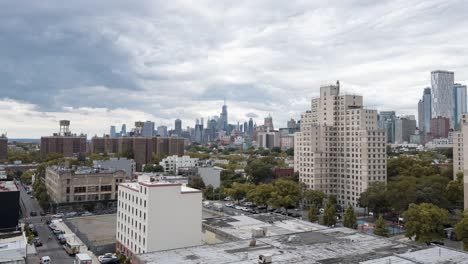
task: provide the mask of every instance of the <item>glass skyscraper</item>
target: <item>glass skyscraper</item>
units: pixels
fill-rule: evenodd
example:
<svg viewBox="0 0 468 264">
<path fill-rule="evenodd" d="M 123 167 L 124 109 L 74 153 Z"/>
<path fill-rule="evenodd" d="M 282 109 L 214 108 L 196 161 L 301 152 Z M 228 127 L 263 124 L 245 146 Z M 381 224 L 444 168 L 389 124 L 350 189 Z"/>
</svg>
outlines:
<svg viewBox="0 0 468 264">
<path fill-rule="evenodd" d="M 431 72 L 432 99 L 432 117 L 439 117 L 437 116 L 445 117 L 450 119 L 450 128 L 454 128 L 455 123 L 454 108 L 455 110 L 454 93 L 454 72 L 445 71 L 437 70 Z"/>
</svg>

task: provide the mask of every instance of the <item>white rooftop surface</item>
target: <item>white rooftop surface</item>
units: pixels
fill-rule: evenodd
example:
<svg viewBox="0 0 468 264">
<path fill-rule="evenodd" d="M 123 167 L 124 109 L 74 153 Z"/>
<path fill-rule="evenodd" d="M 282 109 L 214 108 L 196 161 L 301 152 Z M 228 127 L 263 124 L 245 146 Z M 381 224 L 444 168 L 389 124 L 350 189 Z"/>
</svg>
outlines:
<svg viewBox="0 0 468 264">
<path fill-rule="evenodd" d="M 292 218 L 284 218 L 284 220 L 271 222 L 260 221 L 249 216 L 244 216 L 230 216 L 225 219 L 233 219 L 238 221 L 232 221 L 228 220 L 223 223 L 227 226 L 216 226 L 216 224 L 213 225 L 219 230 L 229 234 L 240 239 L 248 239 L 252 237 L 252 229 L 262 228 L 267 227 L 267 236 L 271 236 L 288 234 L 300 232 L 314 231 L 319 230 L 326 229 L 327 227 L 320 225 Z M 209 220 L 208 221 L 204 221 L 204 223 L 210 225 Z"/>
<path fill-rule="evenodd" d="M 437 247 L 423 248 L 393 240 L 363 233 L 347 228 L 331 228 L 295 219 L 265 214 L 261 215 L 225 217 L 214 219 L 207 219 L 204 224 L 238 238 L 238 241 L 210 245 L 206 245 L 176 249 L 142 254 L 138 256 L 141 263 L 207 264 L 238 263 L 244 264 L 251 263 L 258 263 L 259 255 L 271 255 L 273 263 L 305 263 L 330 264 L 347 263 L 380 264 L 394 263 L 398 264 L 415 263 L 427 263 L 431 264 L 446 263 L 468 263 L 468 254 L 460 251 Z M 266 237 L 257 238 L 255 247 L 249 246 L 253 229 L 267 227 Z"/>
<path fill-rule="evenodd" d="M 181 189 L 181 192 L 200 192 L 200 190 L 188 187 L 182 184 L 183 183 L 164 181 L 157 181 L 153 182 L 142 182 L 146 185 L 153 186 L 172 186 L 179 185 Z M 134 190 L 138 191 L 140 189 L 138 189 L 140 185 L 138 182 L 122 182 L 124 183 L 120 183 L 119 185 L 127 187 Z"/>
<path fill-rule="evenodd" d="M 27 244 L 25 239 L 26 238 L 21 235 L 5 239 L 0 239 L 0 263 L 1 263 L 14 260 L 23 259 L 26 255 L 26 246 Z"/>
</svg>

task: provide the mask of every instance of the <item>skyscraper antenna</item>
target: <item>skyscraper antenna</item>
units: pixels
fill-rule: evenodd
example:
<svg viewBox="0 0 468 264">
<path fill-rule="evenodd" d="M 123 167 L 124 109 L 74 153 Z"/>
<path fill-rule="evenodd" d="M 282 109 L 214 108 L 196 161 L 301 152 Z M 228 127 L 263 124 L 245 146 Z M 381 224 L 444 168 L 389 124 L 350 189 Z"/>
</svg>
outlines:
<svg viewBox="0 0 468 264">
<path fill-rule="evenodd" d="M 226 97 L 224 97 L 224 105 L 226 105 Z"/>
</svg>

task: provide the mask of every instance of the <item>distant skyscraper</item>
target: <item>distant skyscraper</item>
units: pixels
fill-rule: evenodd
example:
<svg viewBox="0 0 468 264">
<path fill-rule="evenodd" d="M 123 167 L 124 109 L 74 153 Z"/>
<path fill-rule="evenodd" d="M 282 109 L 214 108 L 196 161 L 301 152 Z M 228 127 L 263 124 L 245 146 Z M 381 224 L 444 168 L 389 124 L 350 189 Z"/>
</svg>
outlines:
<svg viewBox="0 0 468 264">
<path fill-rule="evenodd" d="M 272 118 L 270 114 L 268 116 L 264 118 L 264 125 L 267 130 L 273 131 L 274 129 Z"/>
<path fill-rule="evenodd" d="M 146 121 L 143 126 L 143 128 L 141 134 L 144 137 L 152 137 L 154 134 L 155 127 L 155 123 L 150 121 Z"/>
<path fill-rule="evenodd" d="M 459 131 L 462 114 L 467 112 L 467 90 L 466 85 L 458 84 L 458 83 L 454 85 L 454 104 L 455 102 L 454 115 L 455 129 Z"/>
<path fill-rule="evenodd" d="M 422 99 L 419 100 L 418 105 L 418 125 L 420 132 L 424 133 L 428 133 L 430 132 L 431 122 L 431 115 L 432 109 L 431 104 L 432 106 L 431 100 L 432 102 L 431 93 L 431 88 L 427 87 L 429 88 L 425 88 L 423 94 Z"/>
<path fill-rule="evenodd" d="M 177 136 L 181 136 L 182 132 L 182 121 L 180 119 L 176 119 L 175 122 L 175 127 L 174 131 Z"/>
<path fill-rule="evenodd" d="M 410 136 L 415 134 L 416 126 L 416 121 L 413 117 L 409 116 L 401 116 L 403 117 L 398 117 L 395 122 L 395 143 L 400 144 L 404 143 L 405 142 L 409 143 L 410 141 Z"/>
<path fill-rule="evenodd" d="M 248 128 L 248 133 L 251 137 L 253 135 L 254 127 L 254 123 L 252 118 L 249 119 Z"/>
<path fill-rule="evenodd" d="M 222 107 L 222 111 L 220 115 L 220 121 L 219 126 L 220 124 L 220 130 L 228 131 L 228 115 L 226 101 L 224 101 L 224 105 Z"/>
<path fill-rule="evenodd" d="M 243 127 L 243 131 L 246 136 L 248 133 L 248 122 L 244 122 Z"/>
<path fill-rule="evenodd" d="M 431 72 L 432 99 L 432 117 L 439 117 L 437 116 L 445 117 L 450 119 L 450 128 L 454 128 L 455 121 L 454 112 L 455 107 L 454 98 L 454 72 L 444 71 L 439 70 Z"/>
<path fill-rule="evenodd" d="M 123 124 L 121 128 L 120 136 L 122 137 L 127 135 L 126 128 L 126 124 Z"/>
<path fill-rule="evenodd" d="M 395 143 L 395 124 L 396 116 L 395 111 L 381 111 L 378 115 L 378 124 L 379 128 L 384 129 L 386 132 L 387 139 L 386 143 Z"/>
<path fill-rule="evenodd" d="M 114 138 L 115 136 L 116 138 L 116 127 L 112 125 L 110 128 L 110 137 Z"/>
<path fill-rule="evenodd" d="M 287 123 L 287 128 L 297 128 L 298 126 L 297 127 L 297 123 L 292 117 Z"/>
<path fill-rule="evenodd" d="M 431 119 L 431 133 L 433 137 L 433 138 L 437 139 L 438 138 L 448 138 L 449 130 L 450 130 L 449 123 L 449 119 L 445 117 L 442 117 L 438 116 L 440 117 L 435 117 Z"/>
<path fill-rule="evenodd" d="M 160 126 L 157 128 L 158 134 L 161 137 L 166 137 L 168 136 L 167 127 L 168 126 Z"/>
</svg>

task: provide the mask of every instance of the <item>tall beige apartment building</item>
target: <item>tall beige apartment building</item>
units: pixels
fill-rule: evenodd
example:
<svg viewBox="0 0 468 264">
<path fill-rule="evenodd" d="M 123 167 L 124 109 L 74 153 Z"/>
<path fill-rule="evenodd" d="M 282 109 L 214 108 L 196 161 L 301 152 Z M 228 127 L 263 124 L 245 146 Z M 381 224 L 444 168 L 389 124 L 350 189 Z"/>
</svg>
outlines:
<svg viewBox="0 0 468 264">
<path fill-rule="evenodd" d="M 463 172 L 464 178 L 463 176 L 464 192 L 464 210 L 468 209 L 468 153 L 468 148 L 464 148 L 464 145 L 468 146 L 468 113 L 462 113 L 461 120 L 460 131 L 453 134 L 453 159 L 454 179 L 456 179 L 456 174 L 459 172 Z"/>
<path fill-rule="evenodd" d="M 377 120 L 377 111 L 364 108 L 362 96 L 352 95 L 341 95 L 339 81 L 337 85 L 320 86 L 320 97 L 311 100 L 311 110 L 307 111 L 301 115 L 301 127 L 300 132 L 295 133 L 295 171 L 299 173 L 300 182 L 304 183 L 309 189 L 320 190 L 329 195 L 335 195 L 340 205 L 345 206 L 349 203 L 356 207 L 360 196 L 372 182 L 386 182 L 387 177 L 386 170 L 386 136 L 384 130 L 378 129 Z"/>
</svg>

